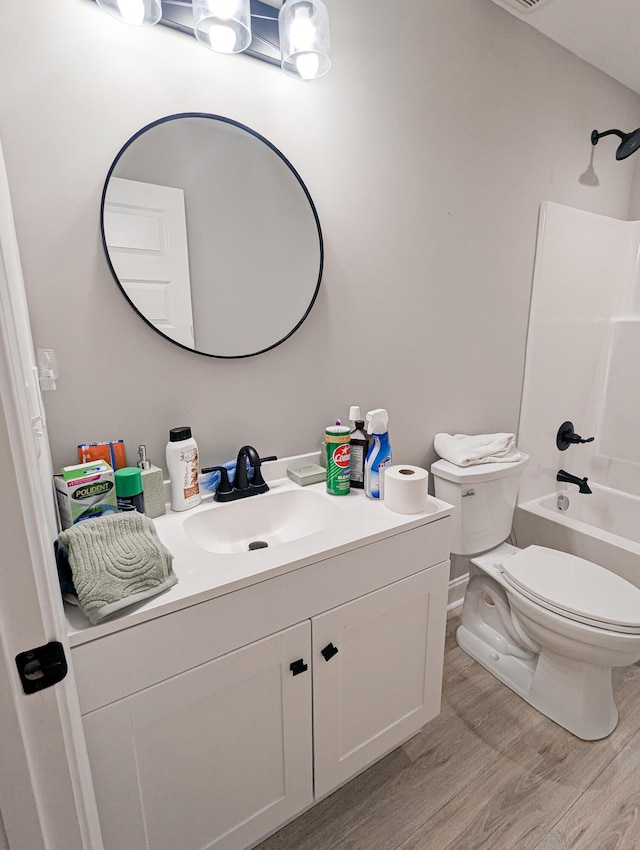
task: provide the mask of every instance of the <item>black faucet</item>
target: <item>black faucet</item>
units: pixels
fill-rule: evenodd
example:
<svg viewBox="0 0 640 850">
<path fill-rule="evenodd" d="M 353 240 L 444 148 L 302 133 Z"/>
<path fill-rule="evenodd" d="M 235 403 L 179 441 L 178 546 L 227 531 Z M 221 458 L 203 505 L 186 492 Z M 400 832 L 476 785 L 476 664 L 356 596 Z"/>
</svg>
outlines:
<svg viewBox="0 0 640 850">
<path fill-rule="evenodd" d="M 582 494 L 591 494 L 592 492 L 587 482 L 588 481 L 587 477 L 580 478 L 569 473 L 562 469 L 557 472 L 556 480 L 560 482 L 576 484 L 579 488 L 579 492 Z"/>
<path fill-rule="evenodd" d="M 246 495 L 252 495 L 265 492 L 269 489 L 262 477 L 261 468 L 261 460 L 257 451 L 253 446 L 246 445 L 239 449 L 237 457 L 234 481 L 233 480 L 232 487 L 244 495 L 244 491 L 252 490 L 252 492 L 247 492 Z M 247 464 L 247 459 L 253 468 L 253 476 L 250 483 L 248 479 Z M 260 488 L 255 490 L 252 488 Z"/>
<path fill-rule="evenodd" d="M 261 458 L 254 447 L 247 445 L 241 448 L 238 453 L 234 478 L 230 483 L 227 469 L 222 466 L 209 467 L 202 470 L 203 474 L 216 470 L 220 472 L 220 481 L 213 499 L 222 503 L 268 492 L 269 488 L 262 476 L 261 467 L 262 462 L 276 460 L 275 456 Z M 247 470 L 247 460 L 253 469 L 253 474 L 250 481 Z"/>
</svg>

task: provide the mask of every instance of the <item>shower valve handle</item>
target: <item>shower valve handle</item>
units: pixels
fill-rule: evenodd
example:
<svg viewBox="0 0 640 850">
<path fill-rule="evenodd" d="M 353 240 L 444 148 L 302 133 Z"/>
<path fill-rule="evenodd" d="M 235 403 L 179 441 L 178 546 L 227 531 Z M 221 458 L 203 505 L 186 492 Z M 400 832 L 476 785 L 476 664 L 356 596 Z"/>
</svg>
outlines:
<svg viewBox="0 0 640 850">
<path fill-rule="evenodd" d="M 583 438 L 575 433 L 573 423 L 569 421 L 565 421 L 559 428 L 556 437 L 556 445 L 559 450 L 562 451 L 566 450 L 571 444 L 581 444 L 593 442 L 595 437 Z"/>
</svg>

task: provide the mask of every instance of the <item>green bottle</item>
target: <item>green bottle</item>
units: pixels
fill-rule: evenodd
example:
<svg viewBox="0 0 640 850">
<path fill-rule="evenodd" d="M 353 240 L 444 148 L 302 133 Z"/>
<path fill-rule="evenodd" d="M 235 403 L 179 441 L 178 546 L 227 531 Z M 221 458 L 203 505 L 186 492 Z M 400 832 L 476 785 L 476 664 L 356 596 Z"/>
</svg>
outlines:
<svg viewBox="0 0 640 850">
<path fill-rule="evenodd" d="M 325 431 L 326 459 L 326 489 L 328 494 L 337 496 L 346 495 L 350 492 L 350 428 L 346 426 L 341 426 L 339 419 L 334 426 L 327 427 Z"/>
</svg>

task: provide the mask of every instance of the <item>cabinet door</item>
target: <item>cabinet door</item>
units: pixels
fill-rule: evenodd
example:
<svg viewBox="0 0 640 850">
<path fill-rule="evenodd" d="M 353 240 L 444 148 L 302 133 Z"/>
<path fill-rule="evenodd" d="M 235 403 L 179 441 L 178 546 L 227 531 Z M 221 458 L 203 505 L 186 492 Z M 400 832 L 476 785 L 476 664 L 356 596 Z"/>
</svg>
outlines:
<svg viewBox="0 0 640 850">
<path fill-rule="evenodd" d="M 425 723 L 439 713 L 440 707 L 449 564 L 445 562 L 311 619 L 314 697 L 315 797 L 321 797 L 417 732 Z"/>
<path fill-rule="evenodd" d="M 312 802 L 311 669 L 293 675 L 289 665 L 301 658 L 310 665 L 310 622 L 306 621 L 84 716 L 85 730 L 104 840 L 105 850 L 235 850 L 249 845 Z"/>
</svg>

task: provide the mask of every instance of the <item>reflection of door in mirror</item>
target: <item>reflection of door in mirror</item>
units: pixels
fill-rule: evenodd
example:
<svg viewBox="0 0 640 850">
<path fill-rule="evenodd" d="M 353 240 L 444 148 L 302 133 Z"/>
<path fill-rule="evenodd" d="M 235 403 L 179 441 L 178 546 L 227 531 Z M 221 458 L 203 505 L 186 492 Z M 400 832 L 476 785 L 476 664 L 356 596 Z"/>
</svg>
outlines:
<svg viewBox="0 0 640 850">
<path fill-rule="evenodd" d="M 125 292 L 138 311 L 162 333 L 184 346 L 194 348 L 194 340 L 184 195 L 182 189 L 119 178 L 111 178 L 109 196 L 104 208 L 104 229 L 111 262 Z"/>
</svg>

